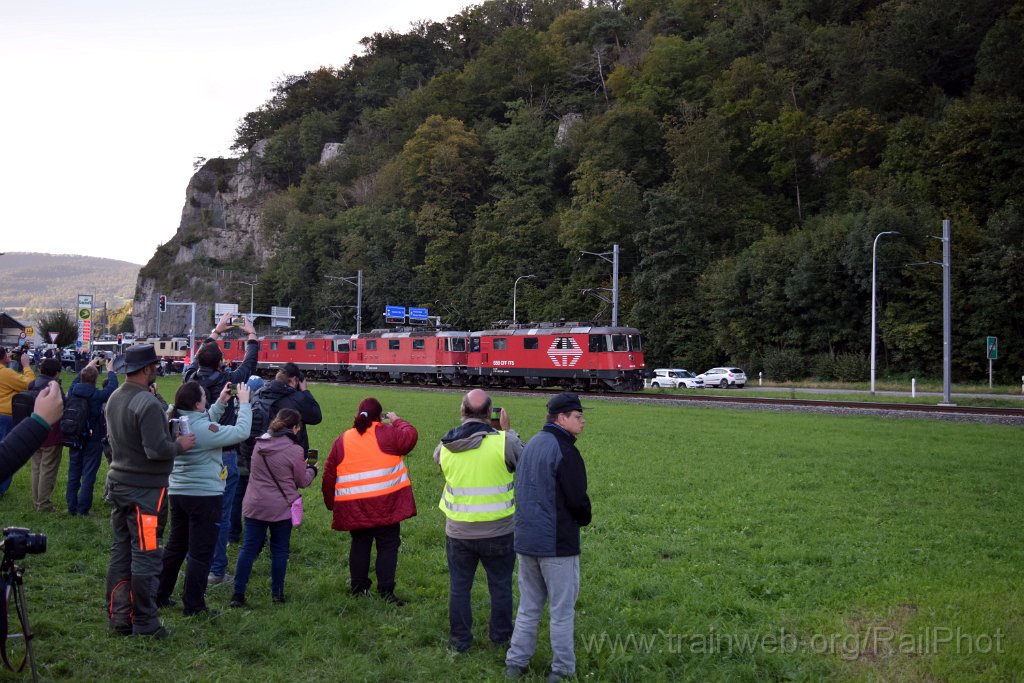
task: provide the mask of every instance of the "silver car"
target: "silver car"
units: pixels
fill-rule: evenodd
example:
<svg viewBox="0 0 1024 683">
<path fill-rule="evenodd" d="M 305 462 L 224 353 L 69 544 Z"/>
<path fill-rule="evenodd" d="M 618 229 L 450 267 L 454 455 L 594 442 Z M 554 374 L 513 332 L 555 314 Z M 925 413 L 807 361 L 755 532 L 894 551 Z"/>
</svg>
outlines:
<svg viewBox="0 0 1024 683">
<path fill-rule="evenodd" d="M 733 367 L 715 367 L 697 376 L 698 378 L 703 380 L 705 387 L 718 387 L 725 389 L 730 387 L 743 388 L 747 381 L 747 377 L 742 369 Z"/>
<path fill-rule="evenodd" d="M 691 372 L 685 369 L 677 368 L 664 368 L 654 370 L 654 376 L 645 381 L 646 387 L 653 388 L 660 388 L 664 387 L 673 388 L 703 388 L 703 381 L 699 379 Z"/>
</svg>

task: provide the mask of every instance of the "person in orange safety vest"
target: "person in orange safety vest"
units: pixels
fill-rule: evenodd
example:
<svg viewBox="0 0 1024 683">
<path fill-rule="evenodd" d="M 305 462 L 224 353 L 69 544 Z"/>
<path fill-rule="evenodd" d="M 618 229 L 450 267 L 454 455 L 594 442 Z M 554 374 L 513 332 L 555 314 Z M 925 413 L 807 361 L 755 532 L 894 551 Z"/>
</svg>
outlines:
<svg viewBox="0 0 1024 683">
<path fill-rule="evenodd" d="M 383 414 L 389 424 L 382 423 L 382 406 L 376 398 L 366 398 L 359 405 L 352 428 L 346 431 L 335 440 L 325 465 L 322 488 L 325 506 L 333 512 L 332 529 L 351 532 L 349 561 L 352 595 L 367 595 L 372 584 L 369 575 L 371 548 L 375 541 L 377 549 L 375 568 L 379 595 L 386 601 L 400 606 L 405 603 L 394 594 L 400 536 L 400 522 L 417 514 L 408 472 L 402 457 L 412 451 L 418 440 L 417 429 L 393 412 Z"/>
</svg>

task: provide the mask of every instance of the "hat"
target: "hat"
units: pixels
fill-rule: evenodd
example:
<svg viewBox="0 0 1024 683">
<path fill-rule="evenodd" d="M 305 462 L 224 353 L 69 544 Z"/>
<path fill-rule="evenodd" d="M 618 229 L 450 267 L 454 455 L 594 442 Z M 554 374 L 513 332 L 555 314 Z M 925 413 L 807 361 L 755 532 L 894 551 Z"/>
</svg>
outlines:
<svg viewBox="0 0 1024 683">
<path fill-rule="evenodd" d="M 131 374 L 148 366 L 159 363 L 159 359 L 156 357 L 154 346 L 150 344 L 131 346 L 123 355 L 115 359 L 114 366 L 115 371 L 127 374 Z"/>
<path fill-rule="evenodd" d="M 264 386 L 265 382 L 261 376 L 255 375 L 251 375 L 246 382 L 247 385 L 252 392 L 256 392 Z"/>
<path fill-rule="evenodd" d="M 569 392 L 563 392 L 550 399 L 547 404 L 548 413 L 552 415 L 572 412 L 573 411 L 583 411 L 584 409 L 577 394 Z"/>
</svg>

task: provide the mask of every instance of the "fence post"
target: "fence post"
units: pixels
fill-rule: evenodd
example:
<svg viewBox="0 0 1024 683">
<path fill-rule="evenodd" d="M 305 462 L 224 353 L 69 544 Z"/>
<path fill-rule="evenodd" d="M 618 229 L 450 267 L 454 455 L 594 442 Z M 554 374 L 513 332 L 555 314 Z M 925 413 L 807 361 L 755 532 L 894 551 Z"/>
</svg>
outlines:
<svg viewBox="0 0 1024 683">
<path fill-rule="evenodd" d="M 916 395 L 916 378 L 912 378 L 912 398 L 917 396 Z"/>
</svg>

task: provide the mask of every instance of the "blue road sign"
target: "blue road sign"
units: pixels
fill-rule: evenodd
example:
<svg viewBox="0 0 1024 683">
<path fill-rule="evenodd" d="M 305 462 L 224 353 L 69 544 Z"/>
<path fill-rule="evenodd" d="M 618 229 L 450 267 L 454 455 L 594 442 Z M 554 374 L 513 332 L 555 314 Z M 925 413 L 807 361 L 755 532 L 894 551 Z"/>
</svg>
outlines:
<svg viewBox="0 0 1024 683">
<path fill-rule="evenodd" d="M 428 309 L 424 308 L 417 308 L 409 307 L 409 316 L 410 320 L 422 320 L 424 321 L 428 319 Z"/>
<path fill-rule="evenodd" d="M 397 306 L 392 306 L 388 305 L 386 308 L 385 317 L 390 319 L 393 318 L 399 318 L 404 319 L 406 315 L 406 311 L 405 307 Z"/>
</svg>

